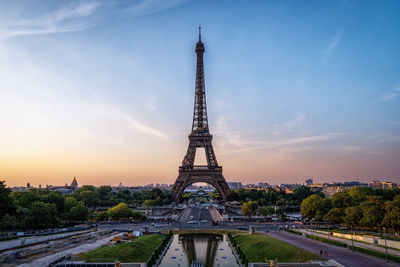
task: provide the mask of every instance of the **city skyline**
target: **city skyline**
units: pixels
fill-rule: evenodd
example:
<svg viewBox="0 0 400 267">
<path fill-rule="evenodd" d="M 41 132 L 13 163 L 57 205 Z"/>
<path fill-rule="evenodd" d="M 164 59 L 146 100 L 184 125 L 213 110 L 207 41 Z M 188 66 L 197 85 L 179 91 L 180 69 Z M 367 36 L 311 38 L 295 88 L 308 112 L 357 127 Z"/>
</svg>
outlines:
<svg viewBox="0 0 400 267">
<path fill-rule="evenodd" d="M 82 184 L 112 184 L 140 185 L 152 183 L 173 183 L 178 174 L 178 168 L 187 147 L 193 109 L 197 31 L 198 24 L 202 26 L 202 39 L 205 44 L 205 85 L 210 123 L 216 155 L 228 182 L 257 183 L 301 183 L 312 177 L 316 182 L 358 180 L 366 183 L 376 179 L 400 182 L 400 51 L 399 21 L 396 16 L 400 10 L 400 3 L 395 1 L 380 3 L 371 1 L 303 2 L 255 2 L 251 5 L 241 2 L 151 1 L 42 1 L 38 4 L 27 1 L 17 2 L 0 1 L 0 119 L 0 179 L 10 186 L 30 184 L 63 184 L 76 176 Z"/>
</svg>

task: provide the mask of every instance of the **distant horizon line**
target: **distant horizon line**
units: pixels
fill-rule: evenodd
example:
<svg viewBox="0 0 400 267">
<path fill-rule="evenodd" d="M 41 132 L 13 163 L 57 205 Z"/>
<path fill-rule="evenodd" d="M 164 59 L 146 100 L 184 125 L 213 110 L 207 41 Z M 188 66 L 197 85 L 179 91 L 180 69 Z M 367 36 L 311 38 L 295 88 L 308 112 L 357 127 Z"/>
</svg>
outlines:
<svg viewBox="0 0 400 267">
<path fill-rule="evenodd" d="M 84 183 L 77 187 L 88 186 L 92 186 L 97 187 L 104 186 L 117 187 L 121 184 L 124 187 L 143 187 L 153 185 L 153 186 L 157 185 L 165 185 L 172 186 L 174 182 L 168 183 L 156 182 L 145 184 L 127 185 L 120 182 L 120 184 L 113 185 L 111 184 L 86 184 Z M 369 184 L 373 182 L 400 183 L 396 181 L 384 180 L 376 179 L 376 180 L 372 179 L 368 181 L 353 180 L 337 181 L 338 180 L 327 182 L 313 181 L 312 185 L 313 184 L 322 184 L 343 183 L 350 183 L 352 182 L 365 183 Z M 283 182 L 278 184 L 274 184 L 267 182 L 263 181 L 259 181 L 250 183 L 245 183 L 241 181 L 227 181 L 227 183 L 240 183 L 244 186 L 249 185 L 257 185 L 261 183 L 267 184 L 271 186 L 288 185 L 302 185 L 306 183 L 307 179 L 302 182 L 288 183 Z M 42 189 L 46 189 L 47 186 L 61 187 L 66 185 L 70 187 L 70 183 L 66 182 L 65 184 L 44 184 L 37 183 L 37 186 L 35 186 L 28 181 L 25 185 L 8 185 L 6 180 L 0 180 L 0 181 L 4 181 L 7 187 L 26 187 L 28 182 L 32 188 L 39 188 L 40 185 Z M 205 184 L 210 185 L 206 183 L 199 182 L 192 185 L 199 184 Z M 313 179 L 312 177 L 308 179 Z"/>
</svg>

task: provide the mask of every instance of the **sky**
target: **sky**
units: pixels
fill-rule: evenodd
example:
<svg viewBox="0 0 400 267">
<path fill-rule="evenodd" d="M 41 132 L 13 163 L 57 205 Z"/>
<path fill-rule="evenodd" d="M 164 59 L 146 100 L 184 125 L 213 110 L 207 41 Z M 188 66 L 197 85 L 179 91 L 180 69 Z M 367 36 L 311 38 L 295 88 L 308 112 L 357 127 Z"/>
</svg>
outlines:
<svg viewBox="0 0 400 267">
<path fill-rule="evenodd" d="M 198 27 L 202 26 L 202 40 L 205 44 L 205 76 L 209 124 L 216 156 L 227 180 L 245 183 L 267 182 L 271 184 L 300 183 L 309 178 L 317 182 L 388 180 L 400 183 L 400 1 L 341 0 L 333 1 L 233 1 L 148 0 L 14 1 L 0 0 L 0 179 L 10 186 L 47 184 L 62 185 L 76 177 L 79 184 L 139 185 L 153 183 L 173 183 L 178 175 L 178 168 L 186 152 L 193 112 L 196 55 L 194 51 Z M 204 157 L 198 156 L 200 165 Z"/>
</svg>

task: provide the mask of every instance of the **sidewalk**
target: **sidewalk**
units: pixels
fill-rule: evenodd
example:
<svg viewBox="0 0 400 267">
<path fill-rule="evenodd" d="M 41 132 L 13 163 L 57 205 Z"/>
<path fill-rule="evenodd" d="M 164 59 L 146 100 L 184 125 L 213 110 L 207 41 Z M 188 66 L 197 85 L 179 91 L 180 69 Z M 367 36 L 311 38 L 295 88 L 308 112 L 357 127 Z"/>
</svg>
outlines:
<svg viewBox="0 0 400 267">
<path fill-rule="evenodd" d="M 312 231 L 305 229 L 299 229 L 299 231 L 303 233 L 321 237 L 324 238 L 341 242 L 351 246 L 352 245 L 352 241 L 347 239 L 335 237 L 324 234 L 316 233 Z M 354 246 L 355 246 L 372 250 L 375 250 L 384 253 L 386 252 L 385 248 L 371 244 L 369 244 L 357 241 L 353 241 Z M 397 256 L 400 256 L 400 251 L 387 248 L 388 254 L 389 254 Z"/>
</svg>

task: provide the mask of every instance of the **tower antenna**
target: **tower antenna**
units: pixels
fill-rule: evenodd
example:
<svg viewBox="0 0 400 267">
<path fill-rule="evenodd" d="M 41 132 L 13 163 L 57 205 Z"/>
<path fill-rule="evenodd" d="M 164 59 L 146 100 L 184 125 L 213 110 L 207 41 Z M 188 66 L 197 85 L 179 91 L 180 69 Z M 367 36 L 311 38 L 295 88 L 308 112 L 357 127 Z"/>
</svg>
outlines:
<svg viewBox="0 0 400 267">
<path fill-rule="evenodd" d="M 201 26 L 199 26 L 199 42 L 201 42 Z"/>
</svg>

